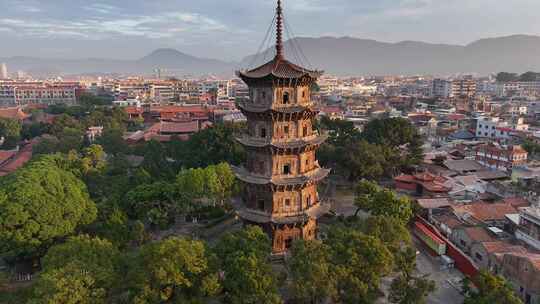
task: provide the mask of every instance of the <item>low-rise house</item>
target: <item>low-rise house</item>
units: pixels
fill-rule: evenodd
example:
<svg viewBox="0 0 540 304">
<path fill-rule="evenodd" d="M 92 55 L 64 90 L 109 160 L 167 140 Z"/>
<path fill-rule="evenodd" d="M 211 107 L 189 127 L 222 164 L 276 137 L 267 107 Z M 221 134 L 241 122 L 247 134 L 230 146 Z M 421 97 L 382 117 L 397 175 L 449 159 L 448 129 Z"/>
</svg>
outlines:
<svg viewBox="0 0 540 304">
<path fill-rule="evenodd" d="M 503 255 L 500 267 L 501 271 L 500 272 L 509 282 L 513 286 L 516 293 L 520 295 L 525 304 L 535 304 L 540 302 L 540 254 L 526 253 L 509 253 Z"/>
<path fill-rule="evenodd" d="M 487 230 L 480 226 L 471 227 L 463 226 L 461 227 L 456 227 L 453 231 L 450 237 L 453 243 L 466 253 L 470 255 L 472 246 L 477 243 L 484 242 L 491 242 L 496 240 Z"/>
<path fill-rule="evenodd" d="M 498 263 L 496 259 L 496 254 L 513 253 L 511 252 L 522 253 L 526 253 L 527 251 L 524 247 L 512 244 L 508 242 L 499 240 L 495 241 L 482 242 L 476 243 L 471 246 L 471 251 L 470 255 L 473 260 L 480 269 L 487 270 L 496 273 L 498 272 Z"/>
<path fill-rule="evenodd" d="M 481 145 L 476 148 L 476 159 L 479 163 L 492 169 L 508 171 L 511 171 L 513 167 L 520 166 L 527 163 L 528 153 L 520 145 L 508 146 L 502 146 L 491 143 L 487 144 Z"/>
<path fill-rule="evenodd" d="M 430 197 L 447 196 L 451 189 L 444 185 L 447 179 L 441 176 L 436 176 L 426 172 L 413 175 L 400 175 L 394 178 L 394 181 L 396 189 L 414 194 L 420 196 Z"/>
<path fill-rule="evenodd" d="M 462 226 L 463 224 L 454 214 L 450 213 L 445 213 L 447 214 L 437 214 L 432 216 L 431 219 L 431 223 L 437 227 L 440 232 L 448 238 L 452 235 L 454 229 L 455 229 Z"/>
<path fill-rule="evenodd" d="M 452 206 L 455 214 L 459 218 L 469 222 L 483 224 L 487 226 L 497 227 L 503 229 L 508 224 L 506 216 L 508 214 L 514 214 L 517 212 L 516 208 L 509 204 L 505 203 L 497 203 L 475 202 L 471 204 Z"/>
<path fill-rule="evenodd" d="M 516 238 L 524 242 L 528 245 L 536 249 L 536 250 L 540 250 L 540 207 L 536 206 L 521 208 L 520 211 L 520 224 L 515 232 Z"/>
</svg>

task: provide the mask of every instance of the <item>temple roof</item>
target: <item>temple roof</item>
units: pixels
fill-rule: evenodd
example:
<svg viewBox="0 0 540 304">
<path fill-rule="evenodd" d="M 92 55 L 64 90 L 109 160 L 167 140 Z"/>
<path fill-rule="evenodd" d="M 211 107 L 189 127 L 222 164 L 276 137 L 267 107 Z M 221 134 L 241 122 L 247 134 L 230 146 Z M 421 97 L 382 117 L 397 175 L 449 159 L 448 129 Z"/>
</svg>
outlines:
<svg viewBox="0 0 540 304">
<path fill-rule="evenodd" d="M 318 113 L 318 111 L 312 109 L 310 105 L 295 105 L 285 106 L 273 104 L 269 105 L 260 105 L 249 102 L 238 101 L 237 105 L 240 109 L 248 112 L 259 113 L 263 113 L 271 111 L 278 113 L 288 114 L 295 113 L 300 113 L 308 111 Z"/>
<path fill-rule="evenodd" d="M 264 214 L 260 212 L 254 212 L 249 209 L 245 208 L 238 210 L 238 213 L 241 218 L 254 222 L 259 223 L 270 223 L 268 222 L 279 224 L 291 224 L 309 220 L 310 217 L 316 219 L 329 212 L 330 208 L 330 204 L 322 204 L 320 203 L 316 205 L 295 216 L 273 216 L 270 214 Z"/>
<path fill-rule="evenodd" d="M 299 148 L 304 147 L 310 145 L 319 145 L 323 143 L 328 137 L 327 133 L 322 135 L 316 135 L 305 138 L 297 139 L 292 139 L 284 141 L 273 141 L 265 139 L 258 138 L 245 136 L 236 138 L 242 145 L 254 147 L 263 147 L 272 146 L 278 148 L 284 149 L 291 148 Z"/>
<path fill-rule="evenodd" d="M 309 70 L 292 63 L 280 56 L 275 56 L 274 59 L 265 64 L 251 70 L 239 71 L 237 72 L 238 76 L 245 80 L 248 79 L 260 79 L 265 78 L 270 76 L 272 77 L 286 79 L 299 79 L 306 76 L 315 79 L 321 76 L 323 72 L 314 70 Z"/>
<path fill-rule="evenodd" d="M 238 178 L 244 182 L 252 184 L 264 185 L 271 184 L 278 186 L 299 185 L 305 184 L 309 182 L 317 182 L 325 178 L 330 173 L 330 169 L 321 168 L 317 168 L 303 175 L 296 176 L 292 177 L 266 177 L 252 174 L 244 168 L 240 167 L 232 166 L 233 171 Z"/>
</svg>

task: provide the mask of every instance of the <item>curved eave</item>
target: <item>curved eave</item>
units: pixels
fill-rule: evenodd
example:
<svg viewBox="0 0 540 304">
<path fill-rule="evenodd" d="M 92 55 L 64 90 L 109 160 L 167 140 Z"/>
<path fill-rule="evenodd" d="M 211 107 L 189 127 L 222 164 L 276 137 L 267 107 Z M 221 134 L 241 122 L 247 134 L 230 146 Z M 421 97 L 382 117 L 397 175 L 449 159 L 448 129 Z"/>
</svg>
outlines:
<svg viewBox="0 0 540 304">
<path fill-rule="evenodd" d="M 274 147 L 280 149 L 293 149 L 302 148 L 310 146 L 318 146 L 325 142 L 328 138 L 328 134 L 322 134 L 324 135 L 319 135 L 309 140 L 299 140 L 284 142 L 277 142 L 254 140 L 249 138 L 243 137 L 237 137 L 236 140 L 241 144 L 248 147 L 261 148 L 270 147 Z"/>
<path fill-rule="evenodd" d="M 308 71 L 292 73 L 286 74 L 288 73 L 278 73 L 274 71 L 267 73 L 263 74 L 259 73 L 255 73 L 248 71 L 237 71 L 236 74 L 239 77 L 246 83 L 258 81 L 270 81 L 279 79 L 282 80 L 291 80 L 308 79 L 315 80 L 321 77 L 325 73 L 322 71 Z"/>
<path fill-rule="evenodd" d="M 243 102 L 237 102 L 236 104 L 239 109 L 244 113 L 255 113 L 260 114 L 265 113 L 272 114 L 270 113 L 288 114 L 308 112 L 312 112 L 312 113 L 316 114 L 320 111 L 313 110 L 310 106 L 301 106 L 303 105 L 284 107 L 277 107 L 273 108 L 269 107 L 263 107 L 251 106 Z"/>
<path fill-rule="evenodd" d="M 246 183 L 260 185 L 290 186 L 299 185 L 305 185 L 311 183 L 316 183 L 322 180 L 328 176 L 330 172 L 330 169 L 318 168 L 306 174 L 294 177 L 278 178 L 273 178 L 263 177 L 256 175 L 252 174 L 243 168 L 239 167 L 232 166 L 232 169 L 238 179 Z"/>
<path fill-rule="evenodd" d="M 269 214 L 263 214 L 259 212 L 254 212 L 249 209 L 244 208 L 237 211 L 238 215 L 243 219 L 253 222 L 262 224 L 266 223 L 283 224 L 292 224 L 304 221 L 311 219 L 317 219 L 330 211 L 330 204 L 322 204 L 320 203 L 316 205 L 295 216 L 282 216 L 284 217 L 277 216 L 273 216 Z"/>
</svg>

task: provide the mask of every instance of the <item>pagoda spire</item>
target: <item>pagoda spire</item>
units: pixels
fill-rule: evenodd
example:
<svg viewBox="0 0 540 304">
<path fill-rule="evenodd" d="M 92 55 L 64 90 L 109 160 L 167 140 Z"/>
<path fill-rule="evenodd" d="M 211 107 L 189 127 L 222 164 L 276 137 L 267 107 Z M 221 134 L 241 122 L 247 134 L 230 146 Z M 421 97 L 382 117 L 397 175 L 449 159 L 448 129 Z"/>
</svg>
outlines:
<svg viewBox="0 0 540 304">
<path fill-rule="evenodd" d="M 283 43 L 282 39 L 283 31 L 283 12 L 281 2 L 281 0 L 277 0 L 277 8 L 276 12 L 277 16 L 276 39 L 276 58 L 278 59 L 282 59 L 284 58 L 283 53 Z"/>
</svg>

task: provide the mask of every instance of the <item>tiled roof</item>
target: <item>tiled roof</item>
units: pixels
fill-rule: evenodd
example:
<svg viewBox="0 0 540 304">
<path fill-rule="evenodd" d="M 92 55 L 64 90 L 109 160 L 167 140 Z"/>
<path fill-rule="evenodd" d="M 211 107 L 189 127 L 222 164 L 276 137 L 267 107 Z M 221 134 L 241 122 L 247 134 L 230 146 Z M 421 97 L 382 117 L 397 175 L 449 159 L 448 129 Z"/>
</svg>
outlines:
<svg viewBox="0 0 540 304">
<path fill-rule="evenodd" d="M 521 197 L 513 197 L 511 198 L 507 198 L 503 199 L 503 201 L 504 203 L 512 205 L 512 206 L 517 208 L 522 207 L 527 207 L 531 205 L 527 200 Z"/>
<path fill-rule="evenodd" d="M 494 241 L 494 238 L 482 227 L 465 227 L 464 230 L 471 240 L 479 242 L 489 242 Z"/>
<path fill-rule="evenodd" d="M 161 122 L 160 125 L 160 133 L 193 133 L 199 131 L 199 124 L 196 120 L 191 122 Z"/>
<path fill-rule="evenodd" d="M 15 171 L 29 161 L 32 157 L 32 143 L 26 145 L 15 155 L 8 161 L 3 164 L 0 168 L 0 176 L 4 176 L 9 174 Z"/>
<path fill-rule="evenodd" d="M 452 206 L 449 198 L 430 198 L 428 199 L 417 199 L 418 204 L 423 208 L 428 209 L 432 209 L 446 207 Z"/>
<path fill-rule="evenodd" d="M 510 244 L 510 243 L 499 241 L 490 241 L 486 242 L 481 243 L 488 253 L 504 253 L 517 252 L 526 253 L 527 251 L 524 247 Z"/>
<path fill-rule="evenodd" d="M 12 108 L 6 108 L 0 109 L 0 118 L 7 118 L 12 119 L 23 120 L 29 117 L 29 115 L 25 113 L 18 107 L 14 107 Z"/>
<path fill-rule="evenodd" d="M 456 206 L 452 206 L 455 212 L 459 214 L 463 214 L 467 213 L 471 215 L 475 218 L 482 221 L 493 220 L 504 220 L 506 214 L 510 214 L 517 213 L 517 210 L 511 205 L 504 203 L 495 203 L 491 204 L 483 202 L 478 202 L 467 205 Z"/>
<path fill-rule="evenodd" d="M 287 79 L 297 79 L 306 76 L 316 79 L 322 75 L 322 71 L 314 71 L 303 68 L 284 59 L 277 56 L 272 60 L 254 69 L 246 71 L 238 71 L 237 74 L 243 79 L 256 79 L 265 78 L 271 76 L 278 78 Z"/>
</svg>

